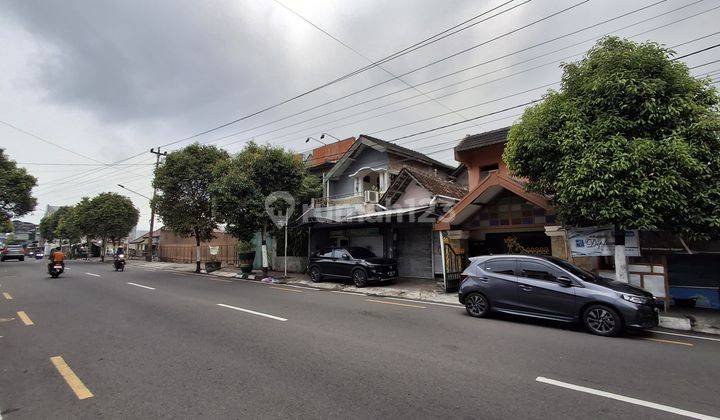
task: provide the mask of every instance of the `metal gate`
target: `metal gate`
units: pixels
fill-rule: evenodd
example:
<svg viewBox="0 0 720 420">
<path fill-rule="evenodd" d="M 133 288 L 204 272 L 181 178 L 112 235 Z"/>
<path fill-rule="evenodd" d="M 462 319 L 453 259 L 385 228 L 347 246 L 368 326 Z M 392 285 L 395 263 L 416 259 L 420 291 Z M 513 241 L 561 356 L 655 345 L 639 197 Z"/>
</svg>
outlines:
<svg viewBox="0 0 720 420">
<path fill-rule="evenodd" d="M 461 273 L 467 265 L 468 261 L 465 253 L 459 253 L 455 251 L 449 243 L 448 244 L 444 238 L 443 242 L 444 258 L 444 286 L 445 292 L 456 292 L 459 288 Z"/>
</svg>

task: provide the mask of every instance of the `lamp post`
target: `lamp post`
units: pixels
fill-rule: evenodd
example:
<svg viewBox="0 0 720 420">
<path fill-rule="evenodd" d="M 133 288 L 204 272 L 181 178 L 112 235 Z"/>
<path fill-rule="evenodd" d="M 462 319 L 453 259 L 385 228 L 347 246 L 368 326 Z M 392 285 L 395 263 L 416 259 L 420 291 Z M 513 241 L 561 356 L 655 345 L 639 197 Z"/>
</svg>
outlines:
<svg viewBox="0 0 720 420">
<path fill-rule="evenodd" d="M 120 188 L 124 189 L 149 200 L 150 204 L 151 211 L 150 230 L 148 233 L 149 251 L 147 256 L 146 254 L 146 261 L 152 261 L 153 232 L 154 228 L 154 220 L 155 216 L 154 211 L 154 206 L 151 198 L 144 195 L 138 192 L 128 188 L 121 184 L 117 184 Z M 128 242 L 128 248 L 129 246 L 129 240 Z"/>
<path fill-rule="evenodd" d="M 305 141 L 305 143 L 308 143 L 311 139 L 324 145 L 326 145 L 328 144 L 324 142 L 313 137 L 308 137 Z M 322 136 L 321 137 L 322 139 Z"/>
<path fill-rule="evenodd" d="M 328 133 L 322 133 L 320 137 L 320 139 L 324 139 L 324 138 L 326 135 L 338 141 L 340 141 L 342 140 Z"/>
</svg>

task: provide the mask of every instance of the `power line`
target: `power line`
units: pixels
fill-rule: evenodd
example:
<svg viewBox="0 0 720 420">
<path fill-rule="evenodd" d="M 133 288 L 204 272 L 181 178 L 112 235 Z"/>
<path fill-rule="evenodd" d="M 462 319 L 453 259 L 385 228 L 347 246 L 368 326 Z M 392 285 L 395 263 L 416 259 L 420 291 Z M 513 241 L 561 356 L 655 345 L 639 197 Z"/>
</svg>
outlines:
<svg viewBox="0 0 720 420">
<path fill-rule="evenodd" d="M 416 87 L 452 76 L 489 63 L 500 60 L 505 58 L 576 34 L 647 9 L 667 0 L 662 0 L 603 21 L 524 48 L 447 74 L 411 86 Z M 383 81 L 323 103 L 261 125 L 239 131 L 210 141 L 212 143 L 263 127 L 284 120 L 339 101 L 382 85 L 395 79 L 387 79 Z M 614 32 L 620 31 L 694 5 L 706 0 L 698 0 L 694 2 L 643 20 L 607 33 L 603 35 L 579 42 L 516 64 L 520 64 L 529 61 L 591 41 Z M 397 91 L 382 95 L 342 109 L 328 113 L 286 126 L 285 128 L 293 126 L 337 112 L 408 90 L 408 87 Z M 719 6 L 691 16 L 637 34 L 637 36 L 696 16 L 718 8 Z M 278 129 L 258 134 L 252 137 L 256 137 L 278 131 Z M 239 140 L 223 145 L 225 147 L 244 140 Z"/>
<path fill-rule="evenodd" d="M 279 102 L 233 120 L 185 138 L 174 141 L 160 146 L 164 147 L 172 145 L 201 136 L 244 120 L 276 108 L 320 90 L 334 84 L 373 68 L 377 64 L 373 64 L 359 68 L 347 74 L 320 85 L 316 87 Z M 427 42 L 427 45 L 436 42 L 431 40 L 439 35 L 437 34 L 402 50 L 402 52 L 392 54 L 377 62 L 380 63 L 395 59 L 412 51 L 404 51 Z M 482 13 L 474 18 L 479 17 L 491 12 L 504 5 L 502 5 Z M 492 17 L 496 17 L 513 9 L 513 8 L 494 14 Z M 449 29 L 445 29 L 441 34 L 446 33 Z M 457 24 L 456 26 L 450 29 L 456 28 Z"/>
<path fill-rule="evenodd" d="M 674 59 L 672 60 L 677 60 L 691 56 L 710 50 L 715 48 L 720 47 L 720 44 L 716 44 L 711 46 L 684 55 L 672 58 Z"/>
</svg>

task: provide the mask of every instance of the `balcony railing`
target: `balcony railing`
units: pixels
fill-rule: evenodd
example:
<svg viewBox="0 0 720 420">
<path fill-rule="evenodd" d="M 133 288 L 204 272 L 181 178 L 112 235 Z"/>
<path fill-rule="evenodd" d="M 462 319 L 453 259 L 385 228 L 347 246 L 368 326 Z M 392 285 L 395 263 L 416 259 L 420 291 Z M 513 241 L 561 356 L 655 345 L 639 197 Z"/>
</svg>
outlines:
<svg viewBox="0 0 720 420">
<path fill-rule="evenodd" d="M 367 191 L 355 193 L 331 196 L 313 199 L 310 205 L 315 208 L 320 207 L 326 207 L 344 205 L 371 203 L 378 203 L 382 193 L 377 191 L 367 190 Z"/>
</svg>

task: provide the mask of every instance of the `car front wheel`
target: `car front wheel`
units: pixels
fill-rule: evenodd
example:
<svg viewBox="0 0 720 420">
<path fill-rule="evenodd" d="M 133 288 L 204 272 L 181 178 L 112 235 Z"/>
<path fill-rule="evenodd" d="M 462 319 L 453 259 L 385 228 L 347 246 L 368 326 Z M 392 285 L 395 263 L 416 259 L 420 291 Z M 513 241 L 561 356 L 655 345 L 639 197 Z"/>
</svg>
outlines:
<svg viewBox="0 0 720 420">
<path fill-rule="evenodd" d="M 602 305 L 591 305 L 584 311 L 583 320 L 585 327 L 593 334 L 603 336 L 618 336 L 623 330 L 623 324 L 622 320 L 616 311 L 609 307 Z"/>
<path fill-rule="evenodd" d="M 477 317 L 485 317 L 489 312 L 490 306 L 486 298 L 482 294 L 478 293 L 472 293 L 465 297 L 465 304 L 466 310 L 470 316 Z"/>
<path fill-rule="evenodd" d="M 312 282 L 317 283 L 321 281 L 322 280 L 322 276 L 319 267 L 315 266 L 310 269 L 310 278 Z"/>
<path fill-rule="evenodd" d="M 361 288 L 366 286 L 367 284 L 367 273 L 362 269 L 356 269 L 352 274 L 353 281 L 356 287 Z"/>
</svg>

